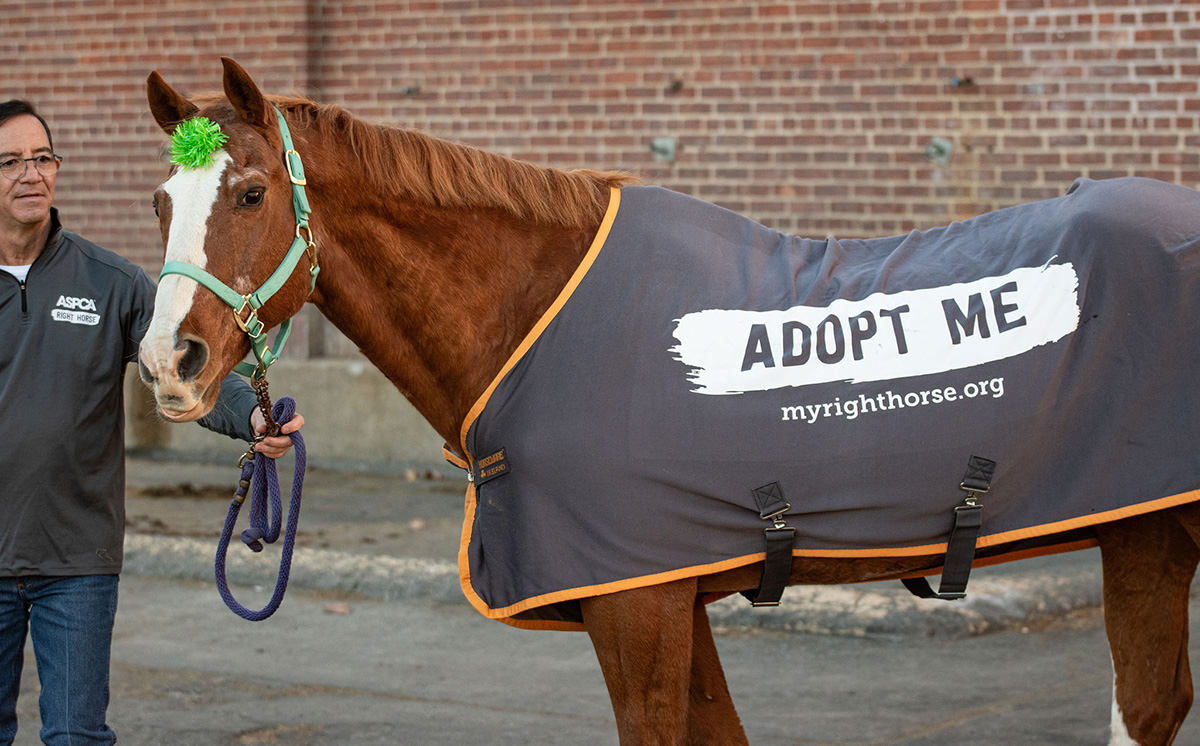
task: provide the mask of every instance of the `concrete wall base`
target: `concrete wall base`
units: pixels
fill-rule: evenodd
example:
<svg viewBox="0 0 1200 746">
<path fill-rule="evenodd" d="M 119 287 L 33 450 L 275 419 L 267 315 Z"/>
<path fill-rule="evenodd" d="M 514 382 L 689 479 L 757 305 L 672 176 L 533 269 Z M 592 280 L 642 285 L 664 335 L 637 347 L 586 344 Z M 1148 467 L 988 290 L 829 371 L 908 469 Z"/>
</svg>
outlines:
<svg viewBox="0 0 1200 746">
<path fill-rule="evenodd" d="M 432 469 L 462 474 L 445 463 L 440 453 L 443 440 L 378 370 L 363 360 L 282 361 L 272 366 L 268 377 L 272 397 L 292 396 L 306 421 L 303 431 L 310 465 L 326 468 L 398 471 L 411 468 Z M 131 365 L 125 380 L 126 446 L 133 452 L 186 460 L 213 462 L 235 461 L 247 446 L 193 424 L 172 424 L 156 416 L 153 398 Z"/>
</svg>

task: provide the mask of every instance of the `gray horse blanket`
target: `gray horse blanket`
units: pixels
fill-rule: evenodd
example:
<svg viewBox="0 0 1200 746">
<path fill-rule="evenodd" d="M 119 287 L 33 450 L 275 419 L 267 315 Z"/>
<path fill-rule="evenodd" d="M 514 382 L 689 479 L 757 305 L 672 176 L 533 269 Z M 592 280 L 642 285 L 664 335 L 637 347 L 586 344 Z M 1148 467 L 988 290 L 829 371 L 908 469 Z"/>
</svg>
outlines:
<svg viewBox="0 0 1200 746">
<path fill-rule="evenodd" d="M 764 557 L 763 524 L 752 491 L 777 481 L 792 507 L 782 518 L 797 530 L 794 557 L 916 556 L 944 553 L 968 457 L 974 453 L 999 464 L 984 506 L 977 561 L 991 562 L 1094 545 L 1095 525 L 1200 499 L 1200 192 L 1148 179 L 1080 180 L 1062 197 L 1005 209 L 939 228 L 879 240 L 807 239 L 779 233 L 732 212 L 658 187 L 617 189 L 591 250 L 561 295 L 517 350 L 464 423 L 462 444 L 471 476 L 459 563 L 464 592 L 481 613 L 519 627 L 579 629 L 579 598 L 747 565 Z"/>
</svg>

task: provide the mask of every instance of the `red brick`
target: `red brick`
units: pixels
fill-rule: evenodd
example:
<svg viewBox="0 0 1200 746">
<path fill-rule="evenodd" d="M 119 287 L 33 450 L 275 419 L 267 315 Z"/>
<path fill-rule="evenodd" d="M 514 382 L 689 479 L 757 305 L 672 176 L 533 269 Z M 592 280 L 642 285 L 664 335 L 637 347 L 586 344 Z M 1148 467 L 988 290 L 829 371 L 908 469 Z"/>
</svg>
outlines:
<svg viewBox="0 0 1200 746">
<path fill-rule="evenodd" d="M 1074 177 L 1144 173 L 1198 186 L 1200 170 L 1200 33 L 1195 2 L 1103 0 L 948 0 L 817 2 L 575 0 L 560 4 L 504 0 L 425 0 L 368 4 L 322 4 L 318 20 L 304 15 L 320 4 L 272 0 L 251 4 L 216 0 L 200 12 L 194 3 L 166 0 L 159 4 L 107 4 L 80 13 L 75 23 L 55 23 L 55 46 L 0 53 L 12 94 L 35 97 L 50 118 L 70 164 L 58 196 L 76 229 L 151 266 L 162 260 L 157 227 L 146 215 L 149 190 L 162 179 L 162 136 L 146 117 L 143 87 L 146 73 L 155 67 L 187 93 L 220 87 L 219 52 L 230 52 L 274 92 L 305 91 L 373 120 L 418 125 L 430 133 L 559 167 L 637 168 L 650 180 L 735 205 L 771 225 L 860 235 L 926 226 L 1045 194 L 1061 194 Z M 646 141 L 659 135 L 679 138 L 679 161 L 672 167 L 654 163 Z M 923 148 L 936 133 L 957 143 L 950 166 L 932 168 Z M 4 3 L 10 26 L 33 29 L 35 19 L 24 4 Z M 947 81 L 970 75 L 975 86 L 955 89 Z M 423 92 L 404 97 L 399 88 L 415 84 Z"/>
</svg>

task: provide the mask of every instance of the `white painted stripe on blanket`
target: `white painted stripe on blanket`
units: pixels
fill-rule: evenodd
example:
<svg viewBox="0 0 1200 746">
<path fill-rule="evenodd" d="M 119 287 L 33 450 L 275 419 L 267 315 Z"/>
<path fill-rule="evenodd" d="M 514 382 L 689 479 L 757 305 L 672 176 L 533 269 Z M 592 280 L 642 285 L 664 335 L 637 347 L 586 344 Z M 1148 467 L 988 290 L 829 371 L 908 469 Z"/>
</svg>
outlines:
<svg viewBox="0 0 1200 746">
<path fill-rule="evenodd" d="M 838 300 L 824 307 L 798 306 L 782 311 L 706 310 L 687 314 L 678 320 L 674 336 L 678 344 L 669 351 L 688 367 L 695 394 L 726 395 L 840 381 L 861 382 L 887 380 L 958 370 L 1019 355 L 1072 334 L 1079 324 L 1078 279 L 1071 263 L 1015 269 L 1005 275 L 945 286 L 892 293 L 877 293 L 858 301 Z"/>
</svg>

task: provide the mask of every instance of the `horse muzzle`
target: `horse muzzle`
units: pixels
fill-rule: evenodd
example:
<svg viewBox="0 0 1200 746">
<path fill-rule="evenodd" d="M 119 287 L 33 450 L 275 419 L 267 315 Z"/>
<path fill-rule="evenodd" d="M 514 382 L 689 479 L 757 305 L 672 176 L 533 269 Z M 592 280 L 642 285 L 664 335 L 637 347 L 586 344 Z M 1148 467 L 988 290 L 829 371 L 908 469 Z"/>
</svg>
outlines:
<svg viewBox="0 0 1200 746">
<path fill-rule="evenodd" d="M 197 337 L 181 337 L 175 344 L 173 349 L 165 354 L 148 348 L 144 343 L 139 352 L 138 367 L 141 380 L 154 391 L 155 399 L 161 414 L 167 419 L 175 421 L 191 421 L 205 415 L 210 408 L 203 403 L 209 389 L 198 380 L 209 359 L 209 349 L 207 343 Z"/>
</svg>

